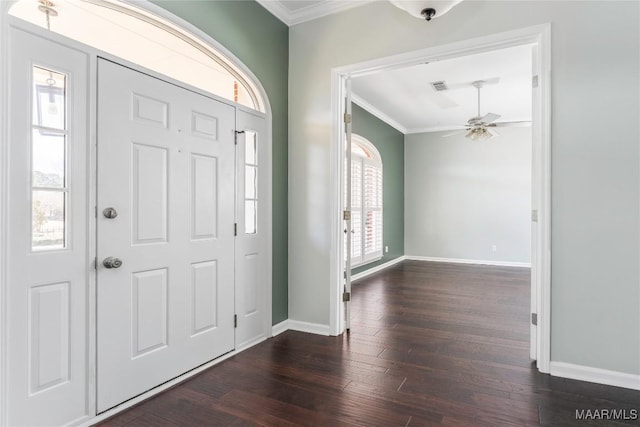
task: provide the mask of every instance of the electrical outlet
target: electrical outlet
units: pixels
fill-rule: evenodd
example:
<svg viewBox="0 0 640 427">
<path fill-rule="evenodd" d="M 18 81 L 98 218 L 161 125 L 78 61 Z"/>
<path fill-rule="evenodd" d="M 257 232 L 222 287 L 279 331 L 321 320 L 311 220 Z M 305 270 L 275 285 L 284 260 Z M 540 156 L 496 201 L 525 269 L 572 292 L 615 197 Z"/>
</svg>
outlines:
<svg viewBox="0 0 640 427">
<path fill-rule="evenodd" d="M 387 247 L 386 245 L 385 247 L 384 250 L 385 248 L 385 253 L 388 253 L 389 249 L 388 245 Z"/>
<path fill-rule="evenodd" d="M 491 248 L 492 252 L 497 252 L 497 245 L 492 245 Z"/>
</svg>

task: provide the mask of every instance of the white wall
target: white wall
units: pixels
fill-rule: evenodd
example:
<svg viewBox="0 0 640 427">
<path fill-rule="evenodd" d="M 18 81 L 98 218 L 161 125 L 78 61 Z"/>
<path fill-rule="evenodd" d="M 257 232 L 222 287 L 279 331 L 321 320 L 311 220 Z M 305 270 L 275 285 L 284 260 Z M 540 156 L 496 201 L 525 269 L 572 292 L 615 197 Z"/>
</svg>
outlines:
<svg viewBox="0 0 640 427">
<path fill-rule="evenodd" d="M 513 263 L 530 263 L 531 227 L 530 219 L 531 201 L 531 127 L 499 128 L 500 136 L 487 141 L 472 141 L 461 134 L 448 137 L 441 136 L 451 132 L 437 132 L 405 135 L 405 253 L 410 256 L 431 257 Z M 494 244 L 497 251 L 491 250 Z"/>
<path fill-rule="evenodd" d="M 290 319 L 328 325 L 330 312 L 329 292 L 330 228 L 331 68 L 363 61 L 544 23 L 552 24 L 552 254 L 552 339 L 551 360 L 640 375 L 640 177 L 639 173 L 640 59 L 639 2 L 586 1 L 464 1 L 447 14 L 428 23 L 411 17 L 387 2 L 380 1 L 290 28 L 289 83 L 289 310 Z"/>
</svg>

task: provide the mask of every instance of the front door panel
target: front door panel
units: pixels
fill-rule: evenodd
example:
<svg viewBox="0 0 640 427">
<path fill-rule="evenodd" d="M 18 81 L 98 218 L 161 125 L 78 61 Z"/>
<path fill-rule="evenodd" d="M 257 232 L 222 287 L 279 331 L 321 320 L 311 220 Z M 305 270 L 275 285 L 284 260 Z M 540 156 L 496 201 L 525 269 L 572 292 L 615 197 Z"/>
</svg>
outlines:
<svg viewBox="0 0 640 427">
<path fill-rule="evenodd" d="M 101 412 L 232 350 L 234 346 L 234 173 L 235 151 L 233 139 L 235 108 L 193 92 L 105 60 L 100 60 L 98 68 L 98 175 L 97 210 L 98 254 L 97 299 L 98 411 Z"/>
</svg>

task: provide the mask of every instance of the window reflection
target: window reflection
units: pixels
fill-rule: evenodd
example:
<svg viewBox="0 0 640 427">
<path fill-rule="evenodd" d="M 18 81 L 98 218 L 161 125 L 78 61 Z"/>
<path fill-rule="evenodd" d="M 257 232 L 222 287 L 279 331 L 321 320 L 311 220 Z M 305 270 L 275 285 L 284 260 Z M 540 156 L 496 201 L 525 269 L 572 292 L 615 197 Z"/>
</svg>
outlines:
<svg viewBox="0 0 640 427">
<path fill-rule="evenodd" d="M 65 95 L 66 77 L 65 75 L 38 67 L 34 67 L 33 75 L 34 89 L 33 93 L 35 99 L 33 111 L 34 115 L 33 120 L 33 124 L 43 128 L 49 128 L 59 130 L 65 130 Z M 41 132 L 48 133 L 45 129 L 41 129 Z"/>
<path fill-rule="evenodd" d="M 35 190 L 32 194 L 32 244 L 33 250 L 42 250 L 63 249 L 65 246 L 65 192 L 58 192 Z"/>
<path fill-rule="evenodd" d="M 31 247 L 35 251 L 66 249 L 67 221 L 66 211 L 69 194 L 66 177 L 67 151 L 66 94 L 67 76 L 58 72 L 34 65 L 32 73 L 32 108 L 31 159 Z"/>
</svg>

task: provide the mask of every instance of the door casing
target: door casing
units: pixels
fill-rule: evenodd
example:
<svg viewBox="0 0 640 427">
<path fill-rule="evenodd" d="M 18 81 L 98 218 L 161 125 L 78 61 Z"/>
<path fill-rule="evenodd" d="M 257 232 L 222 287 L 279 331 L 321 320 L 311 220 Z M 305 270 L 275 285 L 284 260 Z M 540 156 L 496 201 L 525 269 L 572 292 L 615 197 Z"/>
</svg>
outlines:
<svg viewBox="0 0 640 427">
<path fill-rule="evenodd" d="M 344 100 L 348 92 L 347 82 L 350 78 L 382 71 L 516 46 L 531 44 L 535 46 L 537 56 L 534 61 L 538 78 L 538 90 L 534 97 L 533 123 L 532 184 L 532 209 L 537 211 L 537 224 L 532 229 L 532 296 L 536 297 L 535 305 L 537 309 L 536 363 L 540 372 L 550 373 L 551 311 L 551 209 L 551 103 L 550 98 L 551 52 L 551 24 L 534 26 L 459 42 L 419 50 L 334 68 L 331 73 L 332 100 L 331 193 L 330 322 L 330 335 L 340 335 L 345 329 L 345 320 L 342 308 L 342 288 L 344 267 L 343 248 L 343 212 L 342 192 L 344 187 L 343 162 L 345 146 Z"/>
</svg>

